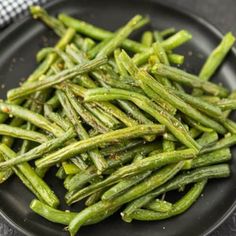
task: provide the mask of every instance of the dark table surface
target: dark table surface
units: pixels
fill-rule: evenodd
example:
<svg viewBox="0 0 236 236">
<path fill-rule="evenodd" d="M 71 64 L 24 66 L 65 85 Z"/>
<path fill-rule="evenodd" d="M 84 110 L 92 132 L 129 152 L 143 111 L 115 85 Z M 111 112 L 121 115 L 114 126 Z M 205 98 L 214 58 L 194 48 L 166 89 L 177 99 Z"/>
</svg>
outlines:
<svg viewBox="0 0 236 236">
<path fill-rule="evenodd" d="M 189 10 L 200 16 L 204 18 L 217 27 L 221 32 L 225 33 L 231 31 L 236 35 L 236 0 L 165 0 L 165 4 L 175 5 L 179 6 L 184 9 Z M 236 236 L 236 209 L 231 215 L 218 229 L 213 232 L 210 236 Z M 0 217 L 0 236 L 22 236 L 22 234 L 18 232 L 9 225 L 5 220 Z M 163 2 L 162 0 L 157 0 L 155 1 Z"/>
</svg>

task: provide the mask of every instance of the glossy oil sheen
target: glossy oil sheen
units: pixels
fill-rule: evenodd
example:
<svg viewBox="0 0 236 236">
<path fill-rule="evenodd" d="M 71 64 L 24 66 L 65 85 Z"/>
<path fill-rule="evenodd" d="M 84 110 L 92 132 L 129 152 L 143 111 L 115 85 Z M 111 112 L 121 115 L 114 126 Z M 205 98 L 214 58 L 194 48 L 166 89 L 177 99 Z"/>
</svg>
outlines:
<svg viewBox="0 0 236 236">
<path fill-rule="evenodd" d="M 151 1 L 137 0 L 130 1 L 124 0 L 115 1 L 105 0 L 98 1 L 94 0 L 86 1 L 67 0 L 52 3 L 47 7 L 51 14 L 56 14 L 60 12 L 65 12 L 76 16 L 87 21 L 110 30 L 114 30 L 123 24 L 134 15 L 138 13 L 150 16 L 151 20 L 151 28 L 158 29 L 163 29 L 167 27 L 175 27 L 178 29 L 187 29 L 192 33 L 193 37 L 192 41 L 179 49 L 177 50 L 184 54 L 186 58 L 185 68 L 190 72 L 198 73 L 205 58 L 219 42 L 221 37 L 220 33 L 212 26 L 200 18 L 167 6 L 163 6 Z M 129 224 L 122 221 L 118 213 L 101 223 L 92 226 L 82 227 L 79 233 L 80 236 L 104 236 L 108 235 L 117 236 L 152 236 L 156 235 L 165 236 L 186 236 L 190 235 L 193 236 L 206 235 L 222 222 L 233 208 L 235 204 L 236 188 L 236 167 L 235 158 L 232 159 L 231 166 L 232 174 L 230 178 L 222 180 L 211 180 L 208 184 L 201 198 L 185 213 L 172 219 L 156 222 L 134 222 Z M 1 89 L 1 97 L 4 97 L 7 90 L 17 86 L 21 79 L 26 77 L 32 72 L 36 65 L 35 60 L 36 53 L 41 47 L 52 44 L 56 39 L 52 32 L 37 21 L 27 18 L 6 31 L 3 35 L 0 35 L 0 83 L 5 85 L 5 89 Z M 4 215 L 15 227 L 26 235 L 48 235 L 52 236 L 69 235 L 63 231 L 63 226 L 51 223 L 36 215 L 30 210 L 28 206 L 33 197 L 31 193 L 24 187 L 16 177 L 10 179 L 7 183 L 0 186 L 0 207 Z M 231 89 L 236 88 L 236 54 L 232 51 L 228 56 L 226 61 L 214 78 L 214 82 L 220 82 Z M 54 177 L 55 170 L 47 174 L 46 179 L 50 184 L 60 198 L 63 199 L 65 191 L 62 186 L 62 182 Z M 76 206 L 69 209 L 78 211 L 82 206 Z M 141 34 L 135 33 L 134 37 L 138 38 Z M 66 207 L 62 199 L 62 210 Z M 236 155 L 235 150 L 233 150 L 233 156 Z"/>
</svg>

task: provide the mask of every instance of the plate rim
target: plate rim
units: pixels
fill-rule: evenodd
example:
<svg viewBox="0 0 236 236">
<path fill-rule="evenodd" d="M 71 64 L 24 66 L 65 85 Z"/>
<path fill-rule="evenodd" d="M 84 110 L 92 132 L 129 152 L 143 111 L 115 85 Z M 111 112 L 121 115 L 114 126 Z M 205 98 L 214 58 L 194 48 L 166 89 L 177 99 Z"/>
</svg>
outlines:
<svg viewBox="0 0 236 236">
<path fill-rule="evenodd" d="M 191 10 L 188 9 L 184 6 L 179 7 L 175 2 L 170 5 L 170 3 L 160 2 L 160 0 L 142 0 L 142 2 L 155 4 L 178 12 L 187 17 L 192 19 L 202 26 L 206 28 L 216 36 L 220 41 L 223 37 L 223 32 L 212 22 L 204 17 L 199 15 Z M 5 40 L 19 28 L 24 26 L 27 22 L 33 20 L 29 14 L 25 16 L 20 19 L 17 19 L 17 22 L 13 22 L 11 25 L 4 29 L 0 36 L 0 44 Z M 214 231 L 227 220 L 232 213 L 236 208 L 236 198 L 231 206 L 214 224 L 204 231 L 201 235 L 203 236 L 207 236 Z M 29 236 L 35 235 L 30 231 L 29 231 L 18 224 L 11 219 L 4 211 L 0 206 L 0 216 L 14 229 L 15 229 L 24 235 Z M 68 2 L 65 0 L 53 0 L 43 5 L 44 8 L 50 11 L 50 7 L 51 8 L 63 2 Z M 233 46 L 231 50 L 232 54 L 236 57 L 236 46 Z M 140 0 L 128 0 L 131 1 L 136 1 L 140 2 Z M 85 0 L 88 1 L 90 0 Z"/>
</svg>

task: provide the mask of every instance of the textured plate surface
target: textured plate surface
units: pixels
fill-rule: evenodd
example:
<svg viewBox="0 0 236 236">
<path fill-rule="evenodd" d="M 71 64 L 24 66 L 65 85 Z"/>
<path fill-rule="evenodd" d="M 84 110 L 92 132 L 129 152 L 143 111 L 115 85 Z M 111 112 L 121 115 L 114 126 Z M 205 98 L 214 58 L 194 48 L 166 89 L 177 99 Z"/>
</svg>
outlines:
<svg viewBox="0 0 236 236">
<path fill-rule="evenodd" d="M 53 14 L 64 12 L 68 13 L 107 29 L 114 30 L 124 23 L 134 15 L 138 13 L 149 15 L 151 19 L 151 27 L 157 29 L 161 29 L 174 26 L 178 29 L 187 29 L 193 34 L 193 38 L 190 43 L 177 50 L 186 56 L 185 68 L 189 71 L 197 74 L 205 58 L 220 41 L 221 35 L 216 29 L 200 18 L 193 16 L 178 10 L 149 1 L 134 1 L 121 0 L 117 1 L 103 0 L 98 1 L 94 0 L 85 1 L 67 0 L 53 3 L 48 6 L 48 10 Z M 235 205 L 236 187 L 236 175 L 235 158 L 232 159 L 231 166 L 232 174 L 229 179 L 214 181 L 210 181 L 202 196 L 189 211 L 182 215 L 168 220 L 157 222 L 135 222 L 128 224 L 121 221 L 119 213 L 102 222 L 93 226 L 85 227 L 81 228 L 79 235 L 84 236 L 104 235 L 123 236 L 133 235 L 134 236 L 146 236 L 159 235 L 163 236 L 182 235 L 203 235 L 207 234 L 216 228 L 228 215 L 233 209 Z M 14 87 L 34 69 L 36 65 L 35 60 L 35 54 L 42 47 L 46 45 L 52 45 L 56 38 L 51 31 L 50 31 L 40 23 L 28 18 L 7 30 L 4 34 L 0 36 L 0 84 L 4 84 L 5 88 L 1 90 L 1 97 L 5 96 L 6 91 L 10 88 Z M 62 231 L 63 227 L 49 222 L 32 213 L 28 206 L 33 197 L 31 193 L 22 185 L 18 179 L 14 177 L 9 180 L 6 184 L 0 186 L 0 206 L 2 214 L 19 230 L 27 235 L 68 235 Z M 231 52 L 223 66 L 220 69 L 214 79 L 216 82 L 220 82 L 232 90 L 236 87 L 235 77 L 236 71 L 235 65 L 236 61 L 236 56 L 235 52 Z M 60 181 L 53 177 L 56 172 L 52 171 L 45 177 L 61 200 L 65 192 Z M 80 210 L 81 206 L 71 207 L 71 210 Z M 62 208 L 65 209 L 65 206 L 62 200 Z M 139 37 L 138 32 L 133 37 Z M 236 156 L 235 149 L 232 156 Z"/>
</svg>

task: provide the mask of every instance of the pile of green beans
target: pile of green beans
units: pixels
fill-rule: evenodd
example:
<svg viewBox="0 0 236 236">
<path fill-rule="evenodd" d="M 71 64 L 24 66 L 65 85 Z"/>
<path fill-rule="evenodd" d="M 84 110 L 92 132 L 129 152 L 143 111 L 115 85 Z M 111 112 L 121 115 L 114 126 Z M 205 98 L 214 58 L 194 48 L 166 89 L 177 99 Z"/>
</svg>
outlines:
<svg viewBox="0 0 236 236">
<path fill-rule="evenodd" d="M 55 32 L 60 38 L 55 47 L 42 48 L 37 54 L 36 59 L 39 65 L 21 86 L 8 91 L 6 100 L 0 100 L 0 134 L 2 138 L 0 145 L 0 184 L 15 174 L 36 198 L 30 203 L 31 210 L 50 221 L 65 225 L 71 236 L 75 236 L 80 227 L 97 223 L 120 210 L 122 219 L 127 222 L 134 220 L 149 221 L 166 219 L 183 213 L 189 209 L 199 197 L 210 180 L 230 177 L 230 164 L 231 156 L 230 147 L 236 144 L 236 123 L 228 117 L 236 107 L 236 93 L 220 85 L 210 81 L 234 44 L 235 38 L 231 33 L 226 34 L 204 63 L 198 75 L 194 75 L 179 68 L 178 65 L 184 64 L 184 56 L 174 52 L 175 48 L 189 41 L 193 36 L 186 30 L 177 30 L 173 28 L 143 32 L 140 42 L 129 38 L 132 32 L 149 23 L 150 19 L 137 14 L 130 21 L 115 32 L 111 32 L 65 14 L 59 14 L 57 18 L 49 15 L 45 10 L 38 6 L 32 6 L 30 10 L 33 18 L 40 20 Z M 44 180 L 44 176 L 51 167 L 58 168 L 55 178 L 59 178 L 67 192 L 64 199 L 68 205 L 75 204 L 86 198 L 84 210 L 77 212 L 59 210 L 60 202 L 53 190 Z M 167 192 L 175 190 L 176 196 L 185 186 L 189 186 L 177 203 L 164 199 Z M 14 148 L 21 145 L 19 152 Z"/>
</svg>

